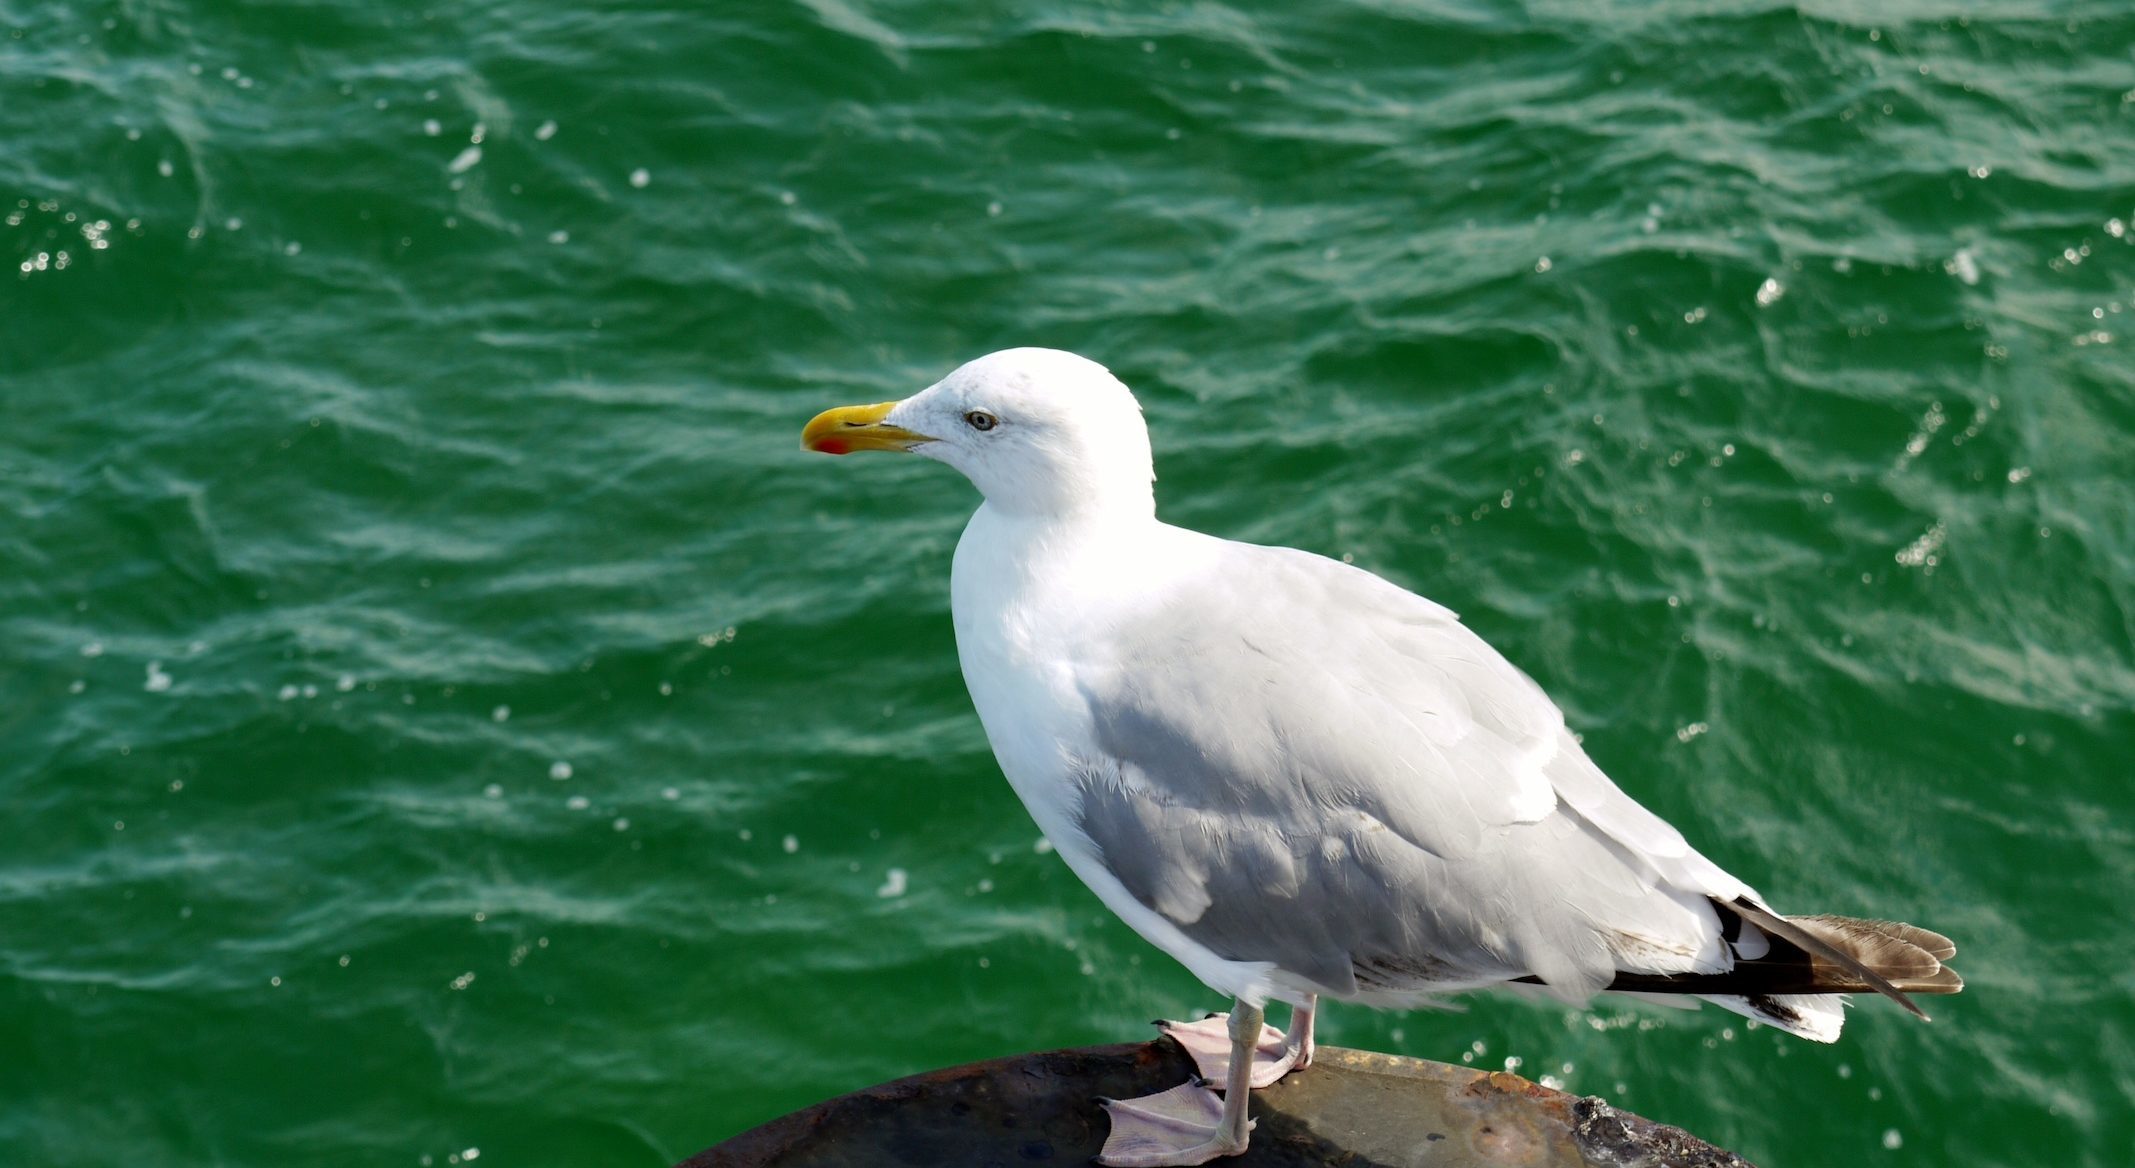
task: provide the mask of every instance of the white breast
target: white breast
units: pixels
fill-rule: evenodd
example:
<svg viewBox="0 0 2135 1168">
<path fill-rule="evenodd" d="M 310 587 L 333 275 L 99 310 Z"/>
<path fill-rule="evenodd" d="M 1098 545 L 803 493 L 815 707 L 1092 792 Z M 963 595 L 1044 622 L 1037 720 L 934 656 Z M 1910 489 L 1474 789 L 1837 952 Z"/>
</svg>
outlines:
<svg viewBox="0 0 2135 1168">
<path fill-rule="evenodd" d="M 1137 933 L 1178 960 L 1208 986 L 1259 1004 L 1272 996 L 1295 1001 L 1301 994 L 1272 980 L 1268 963 L 1227 961 L 1183 934 L 1177 926 L 1134 898 L 1106 867 L 1099 850 L 1078 825 L 1078 773 L 1101 764 L 1087 699 L 1078 677 L 1107 651 L 1105 631 L 1131 618 L 1136 601 L 1167 576 L 1194 571 L 1202 537 L 1151 521 L 1146 526 L 1067 529 L 1004 516 L 982 505 L 959 540 L 952 568 L 952 612 L 960 661 L 970 695 L 1003 773 L 1046 838 L 1083 882 Z"/>
</svg>

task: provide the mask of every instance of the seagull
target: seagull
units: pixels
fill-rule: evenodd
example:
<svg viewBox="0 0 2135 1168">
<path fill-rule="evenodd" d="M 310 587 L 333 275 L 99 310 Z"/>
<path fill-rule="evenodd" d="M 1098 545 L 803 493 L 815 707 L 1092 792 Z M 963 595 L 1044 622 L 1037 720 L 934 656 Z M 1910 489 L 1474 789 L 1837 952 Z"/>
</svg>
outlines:
<svg viewBox="0 0 2135 1168">
<path fill-rule="evenodd" d="M 1232 542 L 1157 519 L 1150 435 L 1135 396 L 1101 364 L 1058 349 L 1016 348 L 977 358 L 907 400 L 825 410 L 803 428 L 802 447 L 827 454 L 896 450 L 950 464 L 985 497 L 956 544 L 950 585 L 961 671 L 1000 768 L 1047 839 L 1080 879 L 1136 932 L 1234 1003 L 1228 1017 L 1162 1025 L 1195 1058 L 1200 1077 L 1149 1097 L 1104 1101 L 1112 1126 L 1099 1163 L 1127 1168 L 1205 1163 L 1247 1148 L 1249 1091 L 1309 1065 L 1320 998 L 1406 1009 L 1464 992 L 1507 987 L 1577 1005 L 1602 992 L 1697 997 L 1811 1041 L 1837 1039 L 1845 993 L 1877 992 L 1925 1018 L 1908 994 L 1958 992 L 1949 939 L 1913 925 L 1828 915 L 1784 916 L 1616 786 L 1587 756 L 1546 693 L 1446 608 L 1360 568 L 1297 549 Z M 1264 1024 L 1271 1000 L 1291 1006 L 1288 1033 Z"/>
</svg>

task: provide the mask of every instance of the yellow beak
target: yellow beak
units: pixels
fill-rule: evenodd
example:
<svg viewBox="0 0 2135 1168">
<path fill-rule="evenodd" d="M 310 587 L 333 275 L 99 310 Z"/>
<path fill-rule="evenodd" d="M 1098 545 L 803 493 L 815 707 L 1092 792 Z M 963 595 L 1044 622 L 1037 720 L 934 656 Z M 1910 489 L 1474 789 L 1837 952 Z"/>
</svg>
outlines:
<svg viewBox="0 0 2135 1168">
<path fill-rule="evenodd" d="M 892 401 L 869 405 L 834 408 L 819 414 L 804 427 L 801 444 L 806 450 L 837 455 L 866 450 L 907 451 L 918 445 L 936 440 L 932 437 L 887 424 L 882 421 L 900 402 Z"/>
</svg>

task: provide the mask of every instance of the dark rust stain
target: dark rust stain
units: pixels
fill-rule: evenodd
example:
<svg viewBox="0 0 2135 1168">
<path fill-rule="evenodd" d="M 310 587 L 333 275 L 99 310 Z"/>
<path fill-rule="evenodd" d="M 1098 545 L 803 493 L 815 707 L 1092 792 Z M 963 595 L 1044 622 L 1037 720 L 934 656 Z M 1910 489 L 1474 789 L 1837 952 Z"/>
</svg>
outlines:
<svg viewBox="0 0 2135 1168">
<path fill-rule="evenodd" d="M 1255 1132 L 1249 1150 L 1223 1168 L 1477 1168 L 1482 1164 L 1569 1168 L 1751 1168 L 1743 1161 L 1671 1128 L 1533 1083 L 1517 1075 L 1323 1047 L 1324 1063 L 1254 1097 Z M 1087 1165 L 1103 1142 L 1108 1127 L 1096 1097 L 1130 1098 L 1168 1088 L 1192 1075 L 1192 1061 L 1170 1040 L 1023 1055 L 928 1072 L 827 1101 L 742 1133 L 683 1162 L 678 1168 L 969 1168 L 985 1165 Z"/>
</svg>

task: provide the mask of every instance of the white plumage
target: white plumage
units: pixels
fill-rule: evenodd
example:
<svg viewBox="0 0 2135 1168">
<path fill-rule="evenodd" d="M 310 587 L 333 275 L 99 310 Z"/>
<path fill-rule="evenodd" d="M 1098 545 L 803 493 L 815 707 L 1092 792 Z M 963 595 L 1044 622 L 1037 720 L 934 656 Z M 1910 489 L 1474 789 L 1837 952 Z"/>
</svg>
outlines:
<svg viewBox="0 0 2135 1168">
<path fill-rule="evenodd" d="M 1777 918 L 1754 891 L 1694 850 L 1675 829 L 1622 793 L 1586 756 L 1543 691 L 1444 608 L 1362 570 L 1301 551 L 1236 543 L 1168 525 L 1155 518 L 1149 438 L 1134 397 L 1102 367 L 1066 352 L 1021 348 L 978 359 L 905 402 L 823 414 L 804 439 L 814 449 L 902 448 L 956 466 L 986 495 L 956 547 L 951 594 L 958 649 L 970 693 L 1003 771 L 1057 852 L 1115 913 L 1257 1019 L 1269 998 L 1310 1009 L 1317 995 L 1395 1007 L 1450 993 L 1516 983 L 1575 1003 L 1609 987 L 1681 993 L 1728 989 L 1730 971 L 1773 954 L 1772 929 L 1801 970 L 1831 947 L 1814 925 Z M 1819 1042 L 1836 1038 L 1843 1016 L 1836 995 L 1789 992 L 1783 979 L 1768 993 L 1712 992 L 1699 995 Z M 1184 1163 L 1178 1156 L 1223 1154 L 1221 1132 L 1210 1144 L 1116 1163 Z"/>
</svg>

